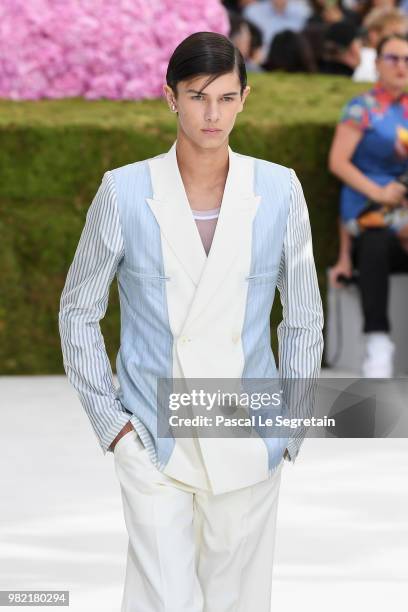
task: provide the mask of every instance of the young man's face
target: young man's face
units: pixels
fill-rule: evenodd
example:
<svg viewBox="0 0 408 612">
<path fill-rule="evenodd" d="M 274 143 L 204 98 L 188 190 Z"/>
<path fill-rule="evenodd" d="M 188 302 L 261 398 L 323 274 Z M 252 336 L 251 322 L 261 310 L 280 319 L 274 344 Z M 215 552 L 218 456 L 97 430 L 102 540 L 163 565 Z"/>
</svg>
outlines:
<svg viewBox="0 0 408 612">
<path fill-rule="evenodd" d="M 206 149 L 219 147 L 226 141 L 233 128 L 237 113 L 242 111 L 245 99 L 249 93 L 250 87 L 246 87 L 241 98 L 240 92 L 241 88 L 239 77 L 236 71 L 215 78 L 200 94 L 201 88 L 208 79 L 210 75 L 205 75 L 189 80 L 182 81 L 177 84 L 177 98 L 175 98 L 171 89 L 165 84 L 164 90 L 170 105 L 173 100 L 178 112 L 178 130 L 183 132 L 186 137 L 198 146 Z"/>
</svg>

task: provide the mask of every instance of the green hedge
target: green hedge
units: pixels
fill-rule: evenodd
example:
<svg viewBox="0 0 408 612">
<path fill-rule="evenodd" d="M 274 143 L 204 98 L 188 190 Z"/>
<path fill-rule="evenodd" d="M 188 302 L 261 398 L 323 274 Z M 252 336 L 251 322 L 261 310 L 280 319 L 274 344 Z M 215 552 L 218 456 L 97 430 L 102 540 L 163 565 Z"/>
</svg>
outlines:
<svg viewBox="0 0 408 612">
<path fill-rule="evenodd" d="M 0 100 L 0 246 L 1 260 L 0 309 L 0 374 L 47 374 L 63 372 L 58 325 L 59 299 L 89 206 L 105 171 L 138 160 L 148 158 L 168 150 L 175 138 L 175 116 L 169 112 L 163 100 L 149 100 L 143 102 L 71 99 L 18 102 Z M 320 287 L 325 302 L 325 268 L 335 260 L 337 247 L 336 221 L 339 183 L 326 171 L 328 149 L 341 106 L 352 96 L 367 88 L 341 77 L 249 74 L 249 84 L 253 87 L 245 108 L 239 116 L 230 140 L 231 147 L 237 151 L 293 167 L 302 182 L 309 208 Z M 119 318 L 117 289 L 115 281 L 111 287 L 110 302 L 107 314 L 101 325 L 112 366 L 119 346 Z M 274 329 L 281 315 L 278 293 L 271 319 Z M 276 336 L 273 332 L 273 347 L 277 356 Z"/>
</svg>

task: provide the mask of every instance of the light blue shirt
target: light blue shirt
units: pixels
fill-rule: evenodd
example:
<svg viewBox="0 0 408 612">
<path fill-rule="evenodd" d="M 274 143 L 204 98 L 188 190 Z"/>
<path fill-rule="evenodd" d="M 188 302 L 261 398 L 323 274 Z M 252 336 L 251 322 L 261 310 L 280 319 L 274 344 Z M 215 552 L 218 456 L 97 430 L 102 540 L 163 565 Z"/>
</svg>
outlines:
<svg viewBox="0 0 408 612">
<path fill-rule="evenodd" d="M 268 51 L 271 41 L 276 34 L 286 29 L 294 31 L 298 31 L 302 30 L 307 19 L 310 15 L 310 10 L 306 3 L 300 2 L 296 0 L 288 0 L 287 6 L 283 12 L 276 11 L 271 0 L 263 0 L 251 4 L 246 7 L 243 12 L 243 16 L 259 27 L 263 34 L 264 39 L 263 46 L 265 53 Z"/>
</svg>

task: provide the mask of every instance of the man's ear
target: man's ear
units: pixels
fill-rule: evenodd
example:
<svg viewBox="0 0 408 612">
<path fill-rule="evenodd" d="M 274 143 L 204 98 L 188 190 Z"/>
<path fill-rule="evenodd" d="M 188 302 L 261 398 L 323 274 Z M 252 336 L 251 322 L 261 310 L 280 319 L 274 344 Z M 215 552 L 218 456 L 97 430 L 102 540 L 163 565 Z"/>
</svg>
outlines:
<svg viewBox="0 0 408 612">
<path fill-rule="evenodd" d="M 173 91 L 170 86 L 167 85 L 167 83 L 163 85 L 163 91 L 164 95 L 167 100 L 168 105 L 171 111 L 172 107 L 172 106 L 175 102 L 175 96 Z"/>
<path fill-rule="evenodd" d="M 243 109 L 245 101 L 250 92 L 251 88 L 247 85 L 243 91 L 240 108 L 239 108 L 238 112 L 241 112 Z"/>
</svg>

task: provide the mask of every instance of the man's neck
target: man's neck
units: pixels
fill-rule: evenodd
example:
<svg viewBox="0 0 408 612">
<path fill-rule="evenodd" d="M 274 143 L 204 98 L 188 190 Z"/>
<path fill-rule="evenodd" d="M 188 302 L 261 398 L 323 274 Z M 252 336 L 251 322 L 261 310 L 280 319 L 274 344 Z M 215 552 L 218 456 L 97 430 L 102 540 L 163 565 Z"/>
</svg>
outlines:
<svg viewBox="0 0 408 612">
<path fill-rule="evenodd" d="M 178 132 L 176 149 L 177 159 L 179 170 L 185 184 L 193 184 L 204 188 L 214 186 L 220 183 L 225 182 L 229 167 L 229 162 L 228 141 L 218 148 L 209 149 L 205 149 L 198 147 Z"/>
</svg>

